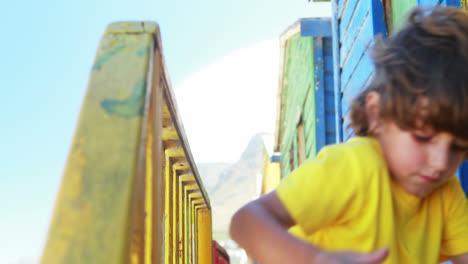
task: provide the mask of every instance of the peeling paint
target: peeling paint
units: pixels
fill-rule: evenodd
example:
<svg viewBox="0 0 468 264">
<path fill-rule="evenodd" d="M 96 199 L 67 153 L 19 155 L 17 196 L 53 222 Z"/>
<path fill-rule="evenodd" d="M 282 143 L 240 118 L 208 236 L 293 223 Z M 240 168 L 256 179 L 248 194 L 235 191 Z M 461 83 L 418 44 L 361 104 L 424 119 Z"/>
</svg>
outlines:
<svg viewBox="0 0 468 264">
<path fill-rule="evenodd" d="M 115 48 L 111 50 L 107 53 L 103 55 L 96 59 L 94 66 L 93 64 L 92 70 L 100 71 L 102 68 L 103 64 L 109 60 L 109 59 L 117 54 L 123 50 L 126 46 L 127 45 L 120 45 Z"/>
<path fill-rule="evenodd" d="M 146 83 L 145 79 L 140 79 L 135 83 L 134 87 L 130 96 L 123 100 L 105 99 L 101 101 L 101 105 L 107 113 L 111 115 L 116 115 L 128 119 L 139 116 L 143 115 L 144 103 L 144 99 Z"/>
</svg>

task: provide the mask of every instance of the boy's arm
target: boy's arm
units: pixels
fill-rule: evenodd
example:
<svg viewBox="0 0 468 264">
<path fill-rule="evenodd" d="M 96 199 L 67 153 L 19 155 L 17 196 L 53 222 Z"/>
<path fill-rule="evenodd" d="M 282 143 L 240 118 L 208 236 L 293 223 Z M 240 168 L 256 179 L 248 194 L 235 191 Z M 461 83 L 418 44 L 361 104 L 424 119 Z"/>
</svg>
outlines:
<svg viewBox="0 0 468 264">
<path fill-rule="evenodd" d="M 468 264 L 468 252 L 460 255 L 459 255 L 451 257 L 451 261 L 455 264 Z"/>
<path fill-rule="evenodd" d="M 388 249 L 384 249 L 373 253 L 365 254 L 359 254 L 351 252 L 326 252 L 289 234 L 287 229 L 296 224 L 274 191 L 251 202 L 240 209 L 233 217 L 231 221 L 230 230 L 231 238 L 237 242 L 241 247 L 245 249 L 250 256 L 257 261 L 264 264 L 303 263 L 337 263 L 335 264 L 346 263 L 350 264 L 357 263 L 380 263 L 388 256 Z"/>
</svg>

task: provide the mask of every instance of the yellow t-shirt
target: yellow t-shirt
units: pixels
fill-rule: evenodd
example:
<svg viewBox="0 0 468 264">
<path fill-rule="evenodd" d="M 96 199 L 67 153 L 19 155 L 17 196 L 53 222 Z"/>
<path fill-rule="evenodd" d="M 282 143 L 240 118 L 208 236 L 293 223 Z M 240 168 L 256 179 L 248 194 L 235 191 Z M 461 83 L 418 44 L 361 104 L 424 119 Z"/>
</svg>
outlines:
<svg viewBox="0 0 468 264">
<path fill-rule="evenodd" d="M 276 191 L 280 199 L 303 233 L 302 238 L 323 249 L 332 250 L 354 250 L 360 252 L 370 252 L 387 246 L 391 251 L 385 263 L 419 263 L 423 264 L 437 263 L 440 255 L 452 256 L 468 252 L 468 203 L 457 177 L 453 176 L 448 182 L 424 198 L 419 198 L 407 193 L 391 179 L 378 141 L 372 138 L 360 137 L 354 138 L 343 144 L 326 146 L 314 160 L 307 161 L 282 181 Z"/>
</svg>

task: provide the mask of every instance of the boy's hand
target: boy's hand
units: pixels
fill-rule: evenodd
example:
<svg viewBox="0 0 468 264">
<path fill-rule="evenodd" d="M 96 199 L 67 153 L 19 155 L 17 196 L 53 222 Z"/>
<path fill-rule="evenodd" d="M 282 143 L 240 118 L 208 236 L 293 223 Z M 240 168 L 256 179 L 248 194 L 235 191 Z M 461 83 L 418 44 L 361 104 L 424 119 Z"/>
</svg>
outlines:
<svg viewBox="0 0 468 264">
<path fill-rule="evenodd" d="M 323 251 L 316 255 L 313 263 L 328 264 L 375 264 L 382 263 L 388 256 L 389 251 L 387 247 L 380 250 L 370 253 L 341 252 L 331 252 Z"/>
</svg>

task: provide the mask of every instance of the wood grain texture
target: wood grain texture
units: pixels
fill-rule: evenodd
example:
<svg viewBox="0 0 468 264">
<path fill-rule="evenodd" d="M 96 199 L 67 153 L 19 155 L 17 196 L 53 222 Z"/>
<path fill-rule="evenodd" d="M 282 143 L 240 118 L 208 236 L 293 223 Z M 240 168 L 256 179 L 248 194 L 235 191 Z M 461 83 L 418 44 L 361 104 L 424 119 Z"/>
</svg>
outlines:
<svg viewBox="0 0 468 264">
<path fill-rule="evenodd" d="M 158 25 L 150 22 L 123 22 L 109 25 L 100 42 L 64 174 L 41 263 L 48 264 L 63 263 L 175 263 L 181 260 L 211 259 L 211 252 L 205 250 L 202 256 L 193 245 L 185 242 L 188 236 L 198 236 L 197 230 L 211 232 L 211 220 L 184 222 L 191 217 L 194 204 L 185 204 L 196 196 L 198 206 L 211 213 L 209 199 L 195 165 L 176 106 L 164 60 Z M 211 236 L 203 234 L 203 244 L 211 244 Z M 190 227 L 185 224 L 209 224 L 210 226 Z"/>
</svg>

